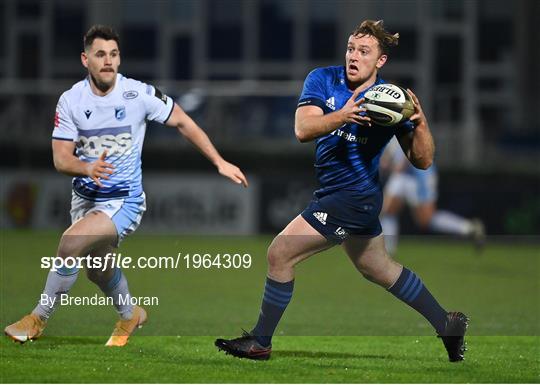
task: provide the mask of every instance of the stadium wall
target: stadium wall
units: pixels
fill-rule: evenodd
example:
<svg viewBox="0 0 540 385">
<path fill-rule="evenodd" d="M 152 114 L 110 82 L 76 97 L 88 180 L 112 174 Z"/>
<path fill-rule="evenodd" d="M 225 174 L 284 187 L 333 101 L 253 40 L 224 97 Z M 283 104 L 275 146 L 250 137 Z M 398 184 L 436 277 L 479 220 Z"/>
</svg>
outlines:
<svg viewBox="0 0 540 385">
<path fill-rule="evenodd" d="M 244 189 L 218 176 L 200 173 L 159 174 L 145 176 L 143 182 L 147 198 L 147 209 L 139 230 L 146 232 L 197 234 L 247 235 L 256 232 L 258 221 L 257 207 L 258 193 L 257 177 L 250 177 L 250 189 Z M 6 228 L 62 229 L 69 226 L 70 220 L 69 214 L 71 197 L 71 179 L 54 173 L 28 173 L 1 172 L 0 176 L 2 183 L 0 187 L 0 201 L 2 206 L 1 227 Z"/>
<path fill-rule="evenodd" d="M 233 235 L 265 233 L 276 234 L 293 218 L 305 208 L 317 186 L 314 174 L 291 170 L 286 175 L 275 169 L 265 173 L 248 175 L 250 186 L 245 190 L 216 175 L 202 172 L 193 173 L 183 172 L 149 172 L 145 174 L 144 181 L 148 208 L 139 231 L 146 232 L 194 234 L 229 234 Z M 485 221 L 489 235 L 532 235 L 540 233 L 540 179 L 534 174 L 480 174 L 445 172 L 439 179 L 439 207 L 453 211 L 467 217 L 477 217 Z M 24 172 L 0 171 L 1 228 L 12 228 L 62 229 L 69 225 L 70 179 L 52 172 Z M 403 234 L 418 234 L 419 230 L 407 213 L 401 220 Z"/>
</svg>

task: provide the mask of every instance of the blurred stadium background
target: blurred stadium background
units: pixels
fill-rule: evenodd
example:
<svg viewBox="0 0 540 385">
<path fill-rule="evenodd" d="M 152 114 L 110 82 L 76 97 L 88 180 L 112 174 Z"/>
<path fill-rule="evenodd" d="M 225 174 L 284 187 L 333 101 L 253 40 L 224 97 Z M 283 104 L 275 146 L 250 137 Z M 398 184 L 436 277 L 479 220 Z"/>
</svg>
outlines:
<svg viewBox="0 0 540 385">
<path fill-rule="evenodd" d="M 437 161 L 440 171 L 440 206 L 485 221 L 489 234 L 540 234 L 540 58 L 538 24 L 540 4 L 537 0 L 410 0 L 346 1 L 300 0 L 93 0 L 1 0 L 0 5 L 0 135 L 2 228 L 64 228 L 69 220 L 70 178 L 56 174 L 51 161 L 50 139 L 55 106 L 60 94 L 86 75 L 79 59 L 84 32 L 94 23 L 111 24 L 121 33 L 122 74 L 156 85 L 170 95 L 207 131 L 226 158 L 239 164 L 250 175 L 252 186 L 246 190 L 235 188 L 213 174 L 212 167 L 170 128 L 149 125 L 143 155 L 144 180 L 149 202 L 141 231 L 162 231 L 172 233 L 225 233 L 240 234 L 275 233 L 305 206 L 316 184 L 313 168 L 313 145 L 299 144 L 293 134 L 294 111 L 304 78 L 313 67 L 342 64 L 348 34 L 363 18 L 384 19 L 387 29 L 401 33 L 400 44 L 381 73 L 385 79 L 415 89 L 430 121 L 437 145 Z M 416 230 L 406 218 L 403 229 L 410 233 Z"/>
<path fill-rule="evenodd" d="M 86 75 L 79 59 L 83 35 L 93 23 L 110 24 L 121 33 L 122 74 L 153 84 L 172 96 L 208 133 L 224 156 L 247 172 L 251 186 L 244 190 L 218 176 L 212 166 L 172 129 L 149 124 L 143 154 L 144 183 L 149 206 L 138 232 L 123 243 L 120 251 L 126 256 L 166 256 L 190 253 L 248 252 L 254 257 L 251 269 L 130 269 L 130 286 L 136 295 L 159 295 L 162 302 L 150 310 L 152 323 L 140 331 L 121 354 L 100 348 L 115 319 L 113 308 L 74 306 L 59 309 L 41 342 L 19 346 L 0 338 L 0 382 L 334 382 L 511 382 L 534 382 L 538 380 L 540 199 L 540 0 L 377 0 L 363 1 L 279 0 L 0 0 L 0 325 L 6 326 L 32 307 L 47 275 L 37 261 L 54 252 L 61 231 L 69 224 L 70 178 L 56 173 L 53 166 L 50 141 L 55 107 L 60 94 Z M 400 243 L 399 257 L 420 274 L 448 309 L 460 309 L 470 316 L 468 364 L 449 372 L 443 349 L 419 314 L 404 310 L 401 303 L 359 276 L 336 248 L 300 266 L 293 303 L 279 327 L 275 356 L 266 367 L 216 354 L 210 335 L 232 335 L 256 322 L 266 265 L 264 254 L 272 236 L 305 207 L 316 185 L 313 144 L 298 144 L 293 133 L 294 112 L 305 76 L 313 67 L 342 64 L 349 32 L 363 19 L 384 19 L 389 30 L 401 33 L 400 43 L 381 73 L 385 79 L 415 89 L 430 121 L 437 145 L 436 159 L 440 173 L 440 207 L 485 220 L 491 241 L 481 257 L 467 244 L 412 237 Z M 79 279 L 72 295 L 93 295 L 97 289 L 87 279 Z M 418 232 L 409 217 L 403 219 L 402 228 L 408 235 Z M 495 240 L 511 235 L 518 242 L 506 244 Z M 239 236 L 211 237 L 207 234 L 230 234 Z"/>
</svg>

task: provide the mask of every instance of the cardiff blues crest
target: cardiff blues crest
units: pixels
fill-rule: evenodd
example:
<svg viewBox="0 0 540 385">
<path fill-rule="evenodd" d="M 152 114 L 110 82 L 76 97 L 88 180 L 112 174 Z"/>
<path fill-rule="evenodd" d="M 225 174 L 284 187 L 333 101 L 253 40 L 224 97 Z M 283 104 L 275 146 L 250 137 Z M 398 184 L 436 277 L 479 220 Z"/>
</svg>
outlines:
<svg viewBox="0 0 540 385">
<path fill-rule="evenodd" d="M 118 106 L 120 107 L 115 107 L 115 116 L 117 120 L 122 120 L 125 118 L 126 114 L 125 106 Z"/>
</svg>

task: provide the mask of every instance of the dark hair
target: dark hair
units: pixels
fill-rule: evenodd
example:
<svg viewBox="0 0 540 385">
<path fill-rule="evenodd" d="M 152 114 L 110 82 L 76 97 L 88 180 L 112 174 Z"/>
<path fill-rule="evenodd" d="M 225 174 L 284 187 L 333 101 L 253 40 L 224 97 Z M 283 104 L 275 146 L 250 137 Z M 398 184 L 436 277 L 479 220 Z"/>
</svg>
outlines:
<svg viewBox="0 0 540 385">
<path fill-rule="evenodd" d="M 373 36 L 378 42 L 382 53 L 385 54 L 387 53 L 389 48 L 398 45 L 399 33 L 392 34 L 384 29 L 383 20 L 373 21 L 375 20 L 365 20 L 358 26 L 353 30 L 351 34 L 352 36 L 367 35 Z"/>
<path fill-rule="evenodd" d="M 100 38 L 106 40 L 115 40 L 119 47 L 120 43 L 119 42 L 119 36 L 117 33 L 112 27 L 103 25 L 93 25 L 86 33 L 83 38 L 83 46 L 85 50 L 92 45 L 93 41 L 97 38 Z"/>
</svg>

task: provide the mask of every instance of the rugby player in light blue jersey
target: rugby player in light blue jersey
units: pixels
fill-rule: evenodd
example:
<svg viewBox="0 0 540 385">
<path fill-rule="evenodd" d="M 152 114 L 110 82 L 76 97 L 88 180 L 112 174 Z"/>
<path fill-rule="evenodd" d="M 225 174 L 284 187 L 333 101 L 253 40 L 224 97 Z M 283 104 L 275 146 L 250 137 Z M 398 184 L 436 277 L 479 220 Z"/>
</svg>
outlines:
<svg viewBox="0 0 540 385">
<path fill-rule="evenodd" d="M 458 312 L 448 312 L 442 308 L 416 274 L 393 260 L 386 252 L 379 217 L 383 199 L 378 173 L 379 159 L 384 148 L 392 137 L 397 137 L 406 156 L 415 167 L 425 169 L 432 164 L 434 152 L 434 145 L 427 121 L 416 96 L 409 91 L 415 103 L 415 113 L 405 123 L 391 127 L 377 126 L 365 114 L 363 94 L 373 85 L 383 83 L 377 72 L 386 64 L 388 48 L 397 44 L 399 35 L 392 35 L 385 30 L 381 21 L 366 20 L 351 33 L 348 40 L 344 66 L 317 68 L 307 75 L 296 112 L 295 133 L 300 142 L 316 141 L 316 159 L 315 166 L 320 186 L 305 210 L 288 224 L 273 241 L 268 250 L 268 272 L 259 319 L 254 328 L 239 338 L 215 340 L 215 346 L 231 355 L 253 359 L 269 359 L 271 352 L 271 339 L 276 327 L 292 296 L 296 264 L 318 252 L 340 244 L 359 271 L 368 279 L 381 286 L 416 310 L 427 319 L 444 342 L 450 361 L 463 360 L 464 346 L 463 338 L 467 325 L 467 316 Z M 365 309 L 359 309 L 359 314 L 365 317 Z"/>
<path fill-rule="evenodd" d="M 62 94 L 57 105 L 52 142 L 54 165 L 59 172 L 74 176 L 71 210 L 72 225 L 62 234 L 57 253 L 57 257 L 81 256 L 102 257 L 117 247 L 120 241 L 138 227 L 146 208 L 141 175 L 141 154 L 147 119 L 174 127 L 214 164 L 221 175 L 247 187 L 247 180 L 239 168 L 223 159 L 202 129 L 170 98 L 153 86 L 125 77 L 118 73 L 120 62 L 119 37 L 111 27 L 95 25 L 84 35 L 84 50 L 81 54 L 81 62 L 88 70 L 88 77 Z M 112 269 L 87 269 L 88 278 L 100 287 L 106 296 L 111 297 L 120 317 L 106 346 L 124 346 L 136 327 L 143 324 L 147 317 L 145 310 L 127 300 L 130 296 L 126 277 L 119 268 Z M 60 296 L 68 292 L 77 279 L 78 269 L 62 267 L 56 271 L 50 271 L 39 303 L 32 312 L 5 329 L 5 333 L 14 340 L 21 342 L 38 338 L 42 333 L 48 319 L 58 305 Z"/>
<path fill-rule="evenodd" d="M 423 231 L 430 230 L 437 233 L 450 234 L 472 239 L 479 250 L 483 247 L 485 240 L 485 230 L 482 221 L 478 219 L 468 219 L 447 210 L 441 210 L 437 208 L 438 189 L 438 172 L 434 163 L 426 170 L 414 168 L 406 158 L 401 150 L 397 140 L 393 139 L 386 148 L 381 160 L 381 167 L 390 173 L 384 191 L 384 202 L 381 214 L 381 223 L 385 239 L 386 250 L 392 255 L 396 254 L 399 236 L 399 215 L 405 204 L 409 205 L 412 209 L 414 220 Z"/>
</svg>

